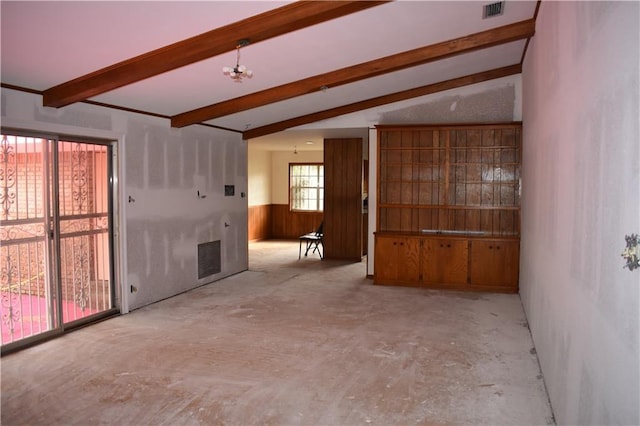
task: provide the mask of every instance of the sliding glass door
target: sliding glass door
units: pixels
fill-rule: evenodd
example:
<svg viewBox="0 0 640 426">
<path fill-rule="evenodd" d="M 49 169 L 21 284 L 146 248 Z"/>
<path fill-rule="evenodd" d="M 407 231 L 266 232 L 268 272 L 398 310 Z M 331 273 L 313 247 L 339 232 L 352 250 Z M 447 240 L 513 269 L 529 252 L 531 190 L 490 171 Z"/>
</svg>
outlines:
<svg viewBox="0 0 640 426">
<path fill-rule="evenodd" d="M 111 144 L 73 141 L 3 134 L 0 143 L 0 284 L 1 341 L 3 346 L 49 334 L 95 319 L 115 309 L 112 237 L 112 159 Z"/>
</svg>

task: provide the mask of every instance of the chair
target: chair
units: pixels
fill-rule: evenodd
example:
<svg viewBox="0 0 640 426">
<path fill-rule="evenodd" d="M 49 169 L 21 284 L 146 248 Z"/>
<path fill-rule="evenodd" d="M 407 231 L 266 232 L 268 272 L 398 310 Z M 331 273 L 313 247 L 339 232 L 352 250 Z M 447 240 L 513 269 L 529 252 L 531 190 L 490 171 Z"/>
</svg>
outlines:
<svg viewBox="0 0 640 426">
<path fill-rule="evenodd" d="M 311 250 L 312 254 L 317 252 L 322 260 L 323 256 L 322 254 L 323 246 L 323 221 L 321 223 L 316 231 L 311 233 L 306 234 L 299 237 L 300 242 L 299 247 L 299 260 L 301 257 L 302 247 L 303 241 L 305 244 L 305 257 L 307 256 L 309 251 Z"/>
</svg>

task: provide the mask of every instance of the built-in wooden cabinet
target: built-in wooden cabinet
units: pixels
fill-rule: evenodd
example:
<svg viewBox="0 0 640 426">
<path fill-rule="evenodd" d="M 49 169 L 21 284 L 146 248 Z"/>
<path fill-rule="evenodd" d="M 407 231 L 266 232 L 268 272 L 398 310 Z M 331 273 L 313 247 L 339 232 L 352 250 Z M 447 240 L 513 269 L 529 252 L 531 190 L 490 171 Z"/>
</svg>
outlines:
<svg viewBox="0 0 640 426">
<path fill-rule="evenodd" d="M 376 237 L 375 244 L 375 263 L 379 268 L 376 265 L 376 277 L 378 281 L 383 282 L 390 285 L 407 283 L 409 285 L 420 281 L 421 264 L 420 239 L 412 236 L 390 235 L 381 235 Z"/>
<path fill-rule="evenodd" d="M 378 284 L 399 284 L 447 288 L 494 291 L 517 291 L 519 254 L 520 208 L 521 124 L 516 123 L 451 126 L 378 126 L 378 159 L 376 251 L 374 258 L 374 282 Z M 391 279 L 387 272 L 395 268 L 387 264 L 396 260 L 393 253 L 397 246 L 389 246 L 387 240 L 400 238 L 415 240 L 419 247 L 417 280 Z"/>
<path fill-rule="evenodd" d="M 518 282 L 519 270 L 519 240 L 511 240 L 474 239 L 470 241 L 470 284 L 474 286 L 485 287 L 491 287 L 497 290 L 503 289 L 511 289 L 514 284 Z"/>
<path fill-rule="evenodd" d="M 461 239 L 450 239 L 426 238 L 421 240 L 422 248 L 422 268 L 422 282 L 438 286 L 439 285 L 463 286 L 467 283 L 468 275 L 468 262 L 469 256 L 468 241 Z"/>
</svg>

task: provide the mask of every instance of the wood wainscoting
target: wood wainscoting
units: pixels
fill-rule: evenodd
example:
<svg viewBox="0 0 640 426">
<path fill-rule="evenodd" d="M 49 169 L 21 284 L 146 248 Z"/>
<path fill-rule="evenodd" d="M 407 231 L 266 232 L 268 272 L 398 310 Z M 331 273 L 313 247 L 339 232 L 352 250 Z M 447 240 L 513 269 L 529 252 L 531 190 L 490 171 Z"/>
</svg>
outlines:
<svg viewBox="0 0 640 426">
<path fill-rule="evenodd" d="M 248 238 L 250 241 L 261 240 L 272 238 L 271 234 L 272 210 L 271 205 L 259 205 L 255 206 L 249 206 L 248 211 Z"/>
<path fill-rule="evenodd" d="M 288 203 L 284 205 L 278 204 L 273 204 L 271 214 L 272 219 L 271 224 L 271 238 L 296 239 L 302 235 L 315 231 L 323 220 L 323 212 L 300 212 L 290 211 Z"/>
<path fill-rule="evenodd" d="M 288 205 L 271 204 L 273 205 L 267 205 L 249 206 L 248 213 L 248 239 L 251 241 L 270 239 L 296 239 L 305 234 L 315 231 L 323 220 L 323 212 L 291 212 Z"/>
</svg>

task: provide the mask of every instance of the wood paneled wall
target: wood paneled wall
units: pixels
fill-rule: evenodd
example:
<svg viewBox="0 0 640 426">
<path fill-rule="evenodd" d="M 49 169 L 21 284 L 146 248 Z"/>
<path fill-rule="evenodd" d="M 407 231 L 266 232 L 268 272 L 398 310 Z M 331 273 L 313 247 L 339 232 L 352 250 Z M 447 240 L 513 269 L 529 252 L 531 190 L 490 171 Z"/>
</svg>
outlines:
<svg viewBox="0 0 640 426">
<path fill-rule="evenodd" d="M 315 231 L 323 220 L 323 212 L 291 212 L 288 205 L 271 204 L 271 205 L 250 206 L 248 217 L 248 237 L 250 241 L 269 239 L 296 239 L 302 235 Z"/>
<path fill-rule="evenodd" d="M 257 240 L 262 240 L 271 238 L 272 209 L 271 205 L 260 205 L 256 206 L 250 206 L 248 210 L 248 238 L 250 241 Z"/>
<path fill-rule="evenodd" d="M 295 239 L 304 234 L 315 231 L 323 220 L 323 212 L 291 212 L 288 205 L 273 204 L 272 206 L 272 213 L 271 232 L 272 238 Z"/>
<path fill-rule="evenodd" d="M 323 242 L 325 259 L 344 259 L 358 261 L 362 259 L 362 218 L 363 142 L 361 138 L 352 138 L 348 139 L 324 139 L 325 188 L 324 237 Z"/>
</svg>

